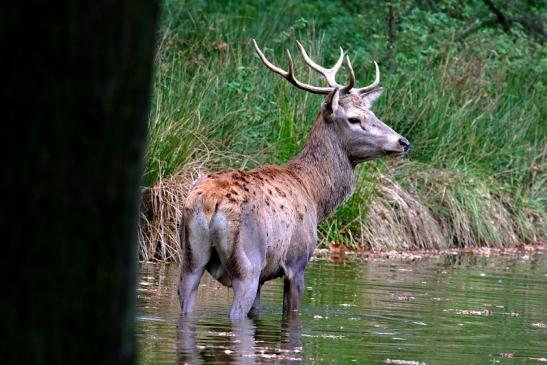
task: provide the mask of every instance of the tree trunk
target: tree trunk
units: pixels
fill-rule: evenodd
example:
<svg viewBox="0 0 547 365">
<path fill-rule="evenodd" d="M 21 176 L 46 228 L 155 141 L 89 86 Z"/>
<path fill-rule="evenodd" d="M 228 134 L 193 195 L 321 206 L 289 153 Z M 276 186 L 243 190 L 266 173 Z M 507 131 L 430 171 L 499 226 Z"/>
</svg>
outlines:
<svg viewBox="0 0 547 365">
<path fill-rule="evenodd" d="M 4 197 L 2 226 L 7 249 L 4 253 L 3 278 L 8 288 L 3 300 L 3 364 L 131 364 L 135 362 L 134 324 L 135 320 L 136 239 L 139 193 L 146 128 L 158 3 L 154 1 L 117 1 L 98 0 L 89 2 L 68 1 L 57 8 L 46 1 L 43 6 L 20 1 L 1 6 L 3 59 L 7 64 L 3 85 L 4 115 L 2 180 Z"/>
</svg>

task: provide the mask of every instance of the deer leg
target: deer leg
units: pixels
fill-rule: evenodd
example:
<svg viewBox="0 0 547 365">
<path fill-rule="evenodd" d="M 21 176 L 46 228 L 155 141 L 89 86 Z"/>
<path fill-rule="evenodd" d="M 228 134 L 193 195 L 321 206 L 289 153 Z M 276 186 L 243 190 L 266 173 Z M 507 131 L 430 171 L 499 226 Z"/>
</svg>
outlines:
<svg viewBox="0 0 547 365">
<path fill-rule="evenodd" d="M 179 297 L 182 315 L 185 315 L 193 311 L 197 294 L 199 283 L 207 264 L 211 257 L 211 251 L 208 224 L 206 218 L 203 213 L 199 212 L 191 219 L 187 221 L 183 221 L 181 228 L 182 256 L 183 260 L 180 277 L 179 290 Z"/>
<path fill-rule="evenodd" d="M 228 266 L 233 267 L 232 280 L 232 287 L 234 292 L 234 296 L 230 315 L 230 319 L 243 318 L 248 315 L 254 305 L 258 306 L 260 302 L 260 275 L 266 253 L 265 234 L 262 226 L 256 216 L 256 212 L 252 209 L 250 204 L 246 204 L 241 207 L 240 227 L 238 239 L 233 245 L 232 256 L 233 264 Z"/>
<path fill-rule="evenodd" d="M 180 284 L 179 289 L 179 298 L 181 306 L 181 313 L 185 315 L 193 311 L 197 294 L 199 283 L 202 275 L 204 271 L 204 267 L 198 268 L 200 269 L 189 271 L 181 270 Z"/>
<path fill-rule="evenodd" d="M 244 318 L 250 311 L 257 296 L 259 288 L 259 280 L 258 275 L 253 275 L 243 279 L 232 279 L 232 284 L 234 295 L 230 316 L 231 319 L 239 319 Z"/>
<path fill-rule="evenodd" d="M 285 313 L 287 310 L 289 303 L 290 283 L 289 279 L 285 276 L 284 279 L 284 286 L 283 305 L 283 312 Z"/>
<path fill-rule="evenodd" d="M 304 288 L 304 272 L 300 271 L 289 276 L 285 276 L 284 287 L 284 291 L 283 312 L 288 313 L 298 311 Z"/>
<path fill-rule="evenodd" d="M 250 314 L 258 314 L 259 310 L 260 312 L 261 300 L 260 296 L 261 294 L 261 289 L 262 285 L 260 284 L 259 283 L 258 287 L 254 301 L 250 311 Z"/>
</svg>

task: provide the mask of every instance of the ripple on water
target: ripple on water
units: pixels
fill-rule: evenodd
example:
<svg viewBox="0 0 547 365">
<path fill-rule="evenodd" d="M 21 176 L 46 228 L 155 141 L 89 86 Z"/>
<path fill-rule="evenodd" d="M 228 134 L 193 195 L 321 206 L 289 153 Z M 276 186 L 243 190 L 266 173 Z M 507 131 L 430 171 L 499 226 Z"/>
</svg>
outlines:
<svg viewBox="0 0 547 365">
<path fill-rule="evenodd" d="M 185 363 L 198 364 L 305 363 L 322 362 L 412 364 L 542 363 L 547 361 L 547 260 L 540 251 L 523 260 L 506 257 L 470 257 L 451 255 L 412 261 L 382 260 L 333 262 L 326 260 L 314 260 L 308 267 L 302 308 L 298 317 L 282 320 L 282 279 L 267 283 L 262 290 L 262 310 L 258 318 L 232 322 L 227 317 L 231 301 L 231 292 L 206 275 L 202 280 L 198 294 L 196 313 L 188 318 L 180 319 L 177 293 L 178 265 L 141 265 L 137 294 L 138 299 L 137 334 L 140 364 Z"/>
</svg>

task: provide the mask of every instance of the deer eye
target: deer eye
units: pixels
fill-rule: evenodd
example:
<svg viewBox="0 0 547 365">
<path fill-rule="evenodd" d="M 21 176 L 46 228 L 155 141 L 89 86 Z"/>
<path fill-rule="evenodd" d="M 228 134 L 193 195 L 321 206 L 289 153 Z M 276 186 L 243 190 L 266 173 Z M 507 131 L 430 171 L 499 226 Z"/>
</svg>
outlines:
<svg viewBox="0 0 547 365">
<path fill-rule="evenodd" d="M 359 124 L 360 122 L 361 121 L 357 118 L 349 118 L 348 121 L 349 123 L 354 124 Z"/>
</svg>

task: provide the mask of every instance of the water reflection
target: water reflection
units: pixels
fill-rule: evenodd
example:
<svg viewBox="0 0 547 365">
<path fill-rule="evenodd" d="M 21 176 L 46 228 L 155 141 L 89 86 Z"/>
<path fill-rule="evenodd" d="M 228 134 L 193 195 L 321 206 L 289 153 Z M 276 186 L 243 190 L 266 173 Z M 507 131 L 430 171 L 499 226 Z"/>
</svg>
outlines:
<svg viewBox="0 0 547 365">
<path fill-rule="evenodd" d="M 449 255 L 423 260 L 404 261 L 394 260 L 345 261 L 336 263 L 326 260 L 312 261 L 306 274 L 306 288 L 300 314 L 283 319 L 282 308 L 283 280 L 266 283 L 262 292 L 262 310 L 255 318 L 231 322 L 228 317 L 232 292 L 207 276 L 203 279 L 198 292 L 197 309 L 190 317 L 181 318 L 177 295 L 178 265 L 145 265 L 141 267 L 138 290 L 138 339 L 140 364 L 236 364 L 279 363 L 283 364 L 316 363 L 482 364 L 489 363 L 536 363 L 547 360 L 547 259 L 542 253 L 488 258 L 463 255 Z"/>
<path fill-rule="evenodd" d="M 180 317 L 177 324 L 176 359 L 176 364 L 195 364 L 216 363 L 241 365 L 254 364 L 259 360 L 268 359 L 275 359 L 275 363 L 286 364 L 299 364 L 303 362 L 302 355 L 302 342 L 301 321 L 298 315 L 281 317 L 278 336 L 272 336 L 271 328 L 258 318 L 227 321 L 206 321 L 195 316 Z M 211 339 L 197 338 L 200 336 L 218 337 L 214 344 L 202 345 L 203 339 L 207 344 Z M 199 331 L 205 327 L 208 331 Z"/>
</svg>

